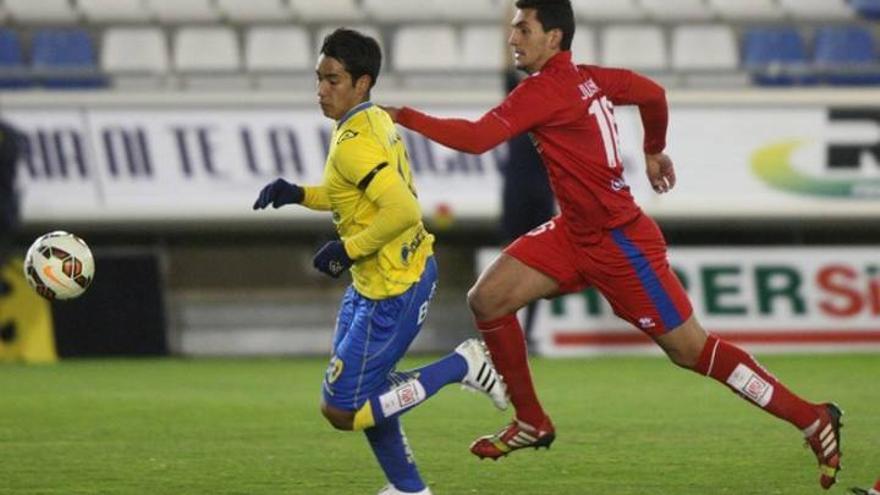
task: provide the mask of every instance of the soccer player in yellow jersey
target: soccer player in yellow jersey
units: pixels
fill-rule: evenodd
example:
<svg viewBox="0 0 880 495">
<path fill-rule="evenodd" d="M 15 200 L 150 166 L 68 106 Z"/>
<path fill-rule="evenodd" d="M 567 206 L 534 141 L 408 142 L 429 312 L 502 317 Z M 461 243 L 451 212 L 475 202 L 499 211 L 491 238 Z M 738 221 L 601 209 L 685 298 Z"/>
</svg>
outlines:
<svg viewBox="0 0 880 495">
<path fill-rule="evenodd" d="M 379 494 L 430 494 L 415 465 L 398 417 L 451 383 L 459 383 L 488 395 L 499 409 L 507 408 L 506 389 L 479 341 L 470 338 L 445 357 L 422 368 L 398 373 L 396 366 L 419 331 L 436 288 L 437 268 L 432 249 L 434 238 L 423 225 L 405 145 L 387 112 L 369 102 L 370 90 L 375 83 L 381 66 L 381 51 L 376 41 L 355 31 L 339 28 L 324 39 L 317 65 L 317 94 L 323 114 L 336 121 L 321 185 L 301 186 L 277 179 L 263 188 L 253 207 L 259 209 L 297 203 L 315 210 L 331 211 L 340 240 L 329 242 L 315 254 L 313 266 L 334 279 L 350 268 L 353 284 L 346 290 L 338 315 L 331 360 L 323 381 L 322 413 L 333 426 L 342 430 L 363 430 L 389 482 Z"/>
</svg>

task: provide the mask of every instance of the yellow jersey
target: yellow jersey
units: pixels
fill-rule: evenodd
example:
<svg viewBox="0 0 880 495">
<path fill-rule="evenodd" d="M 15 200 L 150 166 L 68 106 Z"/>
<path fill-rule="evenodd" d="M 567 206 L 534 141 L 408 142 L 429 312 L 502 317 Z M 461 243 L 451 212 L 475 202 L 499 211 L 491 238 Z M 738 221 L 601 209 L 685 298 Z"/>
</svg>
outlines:
<svg viewBox="0 0 880 495">
<path fill-rule="evenodd" d="M 392 120 L 385 111 L 369 102 L 365 102 L 353 108 L 337 122 L 330 144 L 321 185 L 305 187 L 304 206 L 314 209 L 332 211 L 332 218 L 347 253 L 354 261 L 351 271 L 354 288 L 369 299 L 384 299 L 401 294 L 420 278 L 427 259 L 432 254 L 434 237 L 424 227 L 405 145 Z"/>
</svg>

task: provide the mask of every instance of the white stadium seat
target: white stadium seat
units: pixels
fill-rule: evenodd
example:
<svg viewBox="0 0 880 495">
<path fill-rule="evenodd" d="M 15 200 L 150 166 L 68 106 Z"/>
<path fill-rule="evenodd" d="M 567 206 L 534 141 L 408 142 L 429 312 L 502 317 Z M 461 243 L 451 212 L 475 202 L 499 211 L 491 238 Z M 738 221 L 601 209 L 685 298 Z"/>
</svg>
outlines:
<svg viewBox="0 0 880 495">
<path fill-rule="evenodd" d="M 585 64 L 594 65 L 598 63 L 596 49 L 595 32 L 590 28 L 579 24 L 576 28 L 571 47 L 573 62 L 577 64 Z"/>
<path fill-rule="evenodd" d="M 636 2 L 636 0 L 572 0 L 572 5 L 577 21 L 581 23 L 592 23 L 600 21 L 628 21 L 644 19 L 645 13 Z"/>
<path fill-rule="evenodd" d="M 381 32 L 377 27 L 369 25 L 353 25 L 351 26 L 343 26 L 345 27 L 359 32 L 375 39 L 379 44 L 382 49 L 383 57 L 388 55 L 384 48 L 384 41 Z M 323 43 L 324 38 L 338 28 L 340 26 L 334 25 L 328 25 L 319 29 L 315 38 L 315 47 L 313 57 L 316 57 Z M 389 60 L 385 59 L 383 61 L 383 66 L 387 64 Z"/>
<path fill-rule="evenodd" d="M 291 6 L 301 19 L 307 22 L 346 22 L 363 20 L 365 16 L 363 11 L 355 0 L 290 0 Z"/>
<path fill-rule="evenodd" d="M 784 12 L 774 0 L 709 0 L 710 6 L 725 20 L 735 21 L 748 20 L 781 20 L 784 16 Z"/>
<path fill-rule="evenodd" d="M 738 48 L 736 35 L 732 27 L 728 25 L 718 24 L 714 25 L 685 25 L 676 27 L 672 33 L 672 68 L 678 70 L 735 70 L 739 64 Z"/>
<path fill-rule="evenodd" d="M 392 53 L 394 57 L 393 66 L 395 70 L 404 71 L 438 71 L 449 70 L 457 68 L 460 62 L 459 56 L 460 50 L 455 30 L 447 25 L 429 25 L 431 26 L 403 27 L 396 32 L 392 47 Z"/>
<path fill-rule="evenodd" d="M 265 27 L 252 27 L 245 32 L 245 63 L 247 70 L 257 72 L 282 72 L 301 71 L 313 68 L 315 60 L 307 32 L 302 27 L 269 26 Z"/>
<path fill-rule="evenodd" d="M 77 21 L 77 15 L 72 8 L 69 0 L 5 0 L 4 4 L 6 9 L 12 18 L 19 22 L 39 24 L 42 23 L 71 23 Z"/>
<path fill-rule="evenodd" d="M 214 3 L 210 0 L 147 0 L 149 8 L 154 12 L 160 22 L 167 23 L 210 22 L 216 22 L 220 20 L 220 13 L 215 7 Z"/>
<path fill-rule="evenodd" d="M 87 20 L 91 22 L 138 22 L 145 23 L 151 21 L 151 14 L 146 8 L 143 0 L 78 0 L 77 4 L 79 9 L 84 15 Z"/>
<path fill-rule="evenodd" d="M 419 20 L 421 21 L 430 20 L 436 20 L 439 14 L 434 8 L 433 3 L 425 0 L 363 0 L 363 7 L 368 16 L 374 20 L 381 22 L 395 22 Z"/>
<path fill-rule="evenodd" d="M 463 27 L 461 35 L 462 49 L 461 68 L 473 70 L 486 70 L 499 71 L 505 66 L 505 51 L 510 48 L 505 39 L 505 32 L 498 24 L 489 26 L 475 25 L 470 25 Z"/>
<path fill-rule="evenodd" d="M 662 28 L 651 25 L 618 25 L 606 27 L 601 34 L 602 65 L 628 68 L 638 70 L 664 70 L 668 68 L 668 56 Z"/>
<path fill-rule="evenodd" d="M 848 6 L 846 0 L 780 0 L 781 7 L 787 14 L 796 19 L 823 21 L 838 20 L 846 20 L 853 19 L 855 15 L 854 9 Z"/>
<path fill-rule="evenodd" d="M 217 5 L 222 14 L 231 21 L 239 23 L 266 22 L 280 22 L 289 21 L 294 18 L 294 13 L 289 7 L 289 5 L 281 0 L 217 0 Z"/>
<path fill-rule="evenodd" d="M 239 47 L 235 32 L 231 29 L 223 27 L 185 27 L 178 30 L 174 39 L 174 67 L 181 72 L 238 72 L 242 67 Z"/>
<path fill-rule="evenodd" d="M 505 7 L 509 4 L 506 0 L 503 3 L 498 0 L 430 0 L 432 5 L 431 9 L 438 14 L 439 19 L 460 22 L 474 22 L 487 21 L 500 22 L 504 20 L 508 13 Z"/>
<path fill-rule="evenodd" d="M 641 0 L 642 6 L 650 18 L 665 22 L 686 22 L 712 19 L 713 14 L 704 0 Z"/>
<path fill-rule="evenodd" d="M 169 66 L 167 42 L 163 30 L 159 28 L 119 28 L 108 28 L 104 34 L 101 49 L 101 65 L 104 71 L 111 73 L 140 73 L 163 74 L 168 71 Z"/>
</svg>

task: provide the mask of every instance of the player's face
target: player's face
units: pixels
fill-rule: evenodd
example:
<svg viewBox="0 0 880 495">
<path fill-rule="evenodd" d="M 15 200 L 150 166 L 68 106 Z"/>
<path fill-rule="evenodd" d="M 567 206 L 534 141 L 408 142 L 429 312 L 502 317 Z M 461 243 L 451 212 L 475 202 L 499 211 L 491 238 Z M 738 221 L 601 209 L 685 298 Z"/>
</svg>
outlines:
<svg viewBox="0 0 880 495">
<path fill-rule="evenodd" d="M 512 30 L 508 40 L 509 45 L 513 48 L 515 64 L 517 68 L 531 74 L 537 71 L 554 55 L 559 51 L 558 41 L 560 36 L 559 30 L 544 31 L 543 27 L 537 18 L 537 10 L 527 8 L 516 10 L 515 16 L 511 24 Z"/>
<path fill-rule="evenodd" d="M 362 76 L 358 82 L 352 81 L 351 75 L 339 60 L 321 54 L 316 68 L 318 101 L 324 116 L 338 121 L 353 107 L 364 101 L 365 95 L 363 80 L 368 76 Z"/>
</svg>

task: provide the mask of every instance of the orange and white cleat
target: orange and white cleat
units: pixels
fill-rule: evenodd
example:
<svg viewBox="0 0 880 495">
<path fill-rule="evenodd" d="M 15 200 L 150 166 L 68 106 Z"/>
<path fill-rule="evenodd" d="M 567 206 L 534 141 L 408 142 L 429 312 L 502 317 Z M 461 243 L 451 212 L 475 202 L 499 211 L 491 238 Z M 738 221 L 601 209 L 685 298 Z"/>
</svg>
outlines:
<svg viewBox="0 0 880 495">
<path fill-rule="evenodd" d="M 470 447 L 471 452 L 481 459 L 489 458 L 495 460 L 503 457 L 516 450 L 531 447 L 537 449 L 543 447 L 549 449 L 555 438 L 555 429 L 549 417 L 545 417 L 541 424 L 536 427 L 515 419 L 508 425 L 495 434 L 482 437 L 476 440 Z"/>
<path fill-rule="evenodd" d="M 842 426 L 841 420 L 843 413 L 837 405 L 833 403 L 818 404 L 819 418 L 804 431 L 806 442 L 816 456 L 819 465 L 820 477 L 819 482 L 823 489 L 829 489 L 837 481 L 837 475 L 841 469 L 841 437 L 840 430 Z"/>
</svg>

